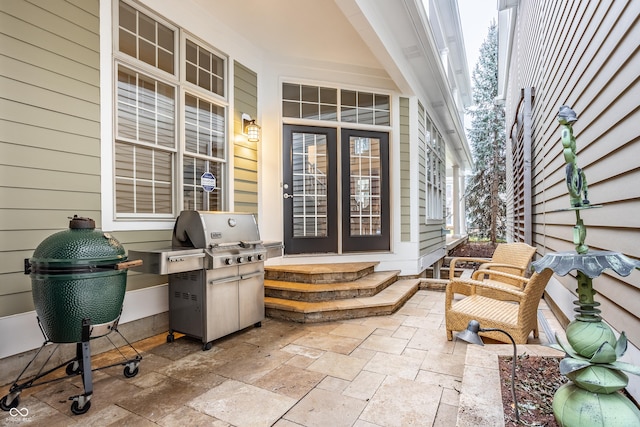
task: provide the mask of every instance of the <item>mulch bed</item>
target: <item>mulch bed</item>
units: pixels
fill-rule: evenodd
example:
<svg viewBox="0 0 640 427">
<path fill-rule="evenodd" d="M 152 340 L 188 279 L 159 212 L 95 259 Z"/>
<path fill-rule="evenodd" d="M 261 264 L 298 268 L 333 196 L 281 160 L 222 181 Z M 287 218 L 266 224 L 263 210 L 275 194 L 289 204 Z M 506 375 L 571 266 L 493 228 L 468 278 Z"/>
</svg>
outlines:
<svg viewBox="0 0 640 427">
<path fill-rule="evenodd" d="M 495 250 L 496 245 L 495 245 L 490 242 L 471 242 L 464 244 L 457 247 L 448 255 L 454 257 L 470 257 L 491 258 Z"/>
<path fill-rule="evenodd" d="M 532 356 L 524 354 L 517 357 L 516 372 L 516 397 L 518 402 L 519 414 L 521 423 L 517 425 L 516 421 L 511 390 L 512 357 L 504 356 L 498 358 L 501 383 L 501 391 L 506 427 L 527 426 L 543 426 L 554 427 L 558 426 L 552 411 L 553 395 L 559 387 L 569 381 L 566 377 L 562 376 L 559 371 L 559 365 L 561 358 Z"/>
</svg>

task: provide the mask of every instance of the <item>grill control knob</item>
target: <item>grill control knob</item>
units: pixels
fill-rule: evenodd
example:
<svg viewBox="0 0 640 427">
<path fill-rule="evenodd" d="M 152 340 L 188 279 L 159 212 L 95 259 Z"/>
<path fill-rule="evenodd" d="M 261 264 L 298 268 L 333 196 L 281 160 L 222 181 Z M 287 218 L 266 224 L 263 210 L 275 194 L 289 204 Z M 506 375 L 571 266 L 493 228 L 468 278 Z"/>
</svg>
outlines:
<svg viewBox="0 0 640 427">
<path fill-rule="evenodd" d="M 231 265 L 233 261 L 231 260 L 233 259 L 227 258 L 224 261 L 224 263 L 227 265 Z"/>
<path fill-rule="evenodd" d="M 249 255 L 247 258 L 247 261 L 250 262 L 254 261 L 254 257 L 253 255 Z"/>
<path fill-rule="evenodd" d="M 261 261 L 262 260 L 264 259 L 264 255 L 262 254 L 258 254 L 257 257 L 257 259 Z"/>
<path fill-rule="evenodd" d="M 238 257 L 236 260 L 239 264 L 244 262 L 244 258 L 242 257 Z"/>
</svg>

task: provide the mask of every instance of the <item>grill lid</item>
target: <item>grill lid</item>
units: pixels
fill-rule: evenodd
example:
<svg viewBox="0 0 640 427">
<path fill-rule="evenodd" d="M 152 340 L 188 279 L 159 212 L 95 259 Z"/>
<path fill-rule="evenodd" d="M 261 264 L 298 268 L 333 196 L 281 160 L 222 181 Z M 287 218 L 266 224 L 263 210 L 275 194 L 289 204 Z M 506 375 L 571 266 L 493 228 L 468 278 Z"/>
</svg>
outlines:
<svg viewBox="0 0 640 427">
<path fill-rule="evenodd" d="M 176 221 L 173 233 L 172 248 L 186 248 L 217 249 L 236 245 L 242 248 L 261 246 L 261 242 L 257 223 L 254 215 L 250 213 L 220 212 L 205 211 L 182 211 Z"/>
<path fill-rule="evenodd" d="M 112 268 L 116 264 L 126 259 L 124 247 L 108 233 L 96 230 L 94 220 L 74 215 L 69 224 L 69 229 L 53 234 L 42 241 L 35 250 L 33 256 L 28 261 L 33 272 L 47 270 L 63 270 L 68 271 L 76 267 L 94 266 L 98 267 L 105 266 Z"/>
</svg>

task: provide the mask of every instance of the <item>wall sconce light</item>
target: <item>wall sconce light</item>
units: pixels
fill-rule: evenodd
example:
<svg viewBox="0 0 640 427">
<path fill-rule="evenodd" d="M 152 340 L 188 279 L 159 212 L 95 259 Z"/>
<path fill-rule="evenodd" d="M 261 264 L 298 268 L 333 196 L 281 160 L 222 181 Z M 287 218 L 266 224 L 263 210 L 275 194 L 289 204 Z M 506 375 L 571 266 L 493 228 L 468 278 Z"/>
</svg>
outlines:
<svg viewBox="0 0 640 427">
<path fill-rule="evenodd" d="M 518 407 L 515 390 L 515 377 L 517 354 L 517 349 L 516 344 L 512 336 L 507 332 L 501 329 L 495 328 L 480 328 L 479 322 L 475 320 L 469 321 L 467 329 L 457 334 L 457 338 L 472 344 L 484 346 L 483 339 L 479 336 L 479 332 L 489 332 L 491 331 L 500 332 L 506 335 L 511 341 L 513 345 L 513 354 L 511 380 L 511 389 L 517 423 L 521 422 L 520 421 Z"/>
<path fill-rule="evenodd" d="M 247 137 L 248 142 L 260 142 L 260 126 L 255 123 L 257 122 L 244 112 L 242 115 L 242 126 L 243 132 Z"/>
</svg>

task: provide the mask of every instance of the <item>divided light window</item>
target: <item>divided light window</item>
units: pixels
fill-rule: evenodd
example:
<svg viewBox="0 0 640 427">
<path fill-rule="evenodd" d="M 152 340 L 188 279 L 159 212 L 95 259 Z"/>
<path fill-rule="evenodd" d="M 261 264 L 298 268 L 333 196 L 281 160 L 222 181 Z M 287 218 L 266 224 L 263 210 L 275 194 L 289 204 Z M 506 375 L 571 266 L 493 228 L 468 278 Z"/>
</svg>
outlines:
<svg viewBox="0 0 640 427">
<path fill-rule="evenodd" d="M 446 192 L 446 169 L 444 149 L 444 140 L 431 120 L 425 110 L 423 106 L 419 103 L 419 136 L 424 153 L 425 173 L 425 195 L 426 201 L 425 220 L 443 220 Z"/>
<path fill-rule="evenodd" d="M 282 90 L 282 109 L 284 117 L 316 120 L 339 121 L 353 123 L 386 126 L 390 126 L 390 99 L 389 95 L 380 94 L 306 85 L 287 83 L 283 83 Z"/>
<path fill-rule="evenodd" d="M 114 162 L 116 218 L 173 218 L 181 209 L 223 210 L 227 152 L 226 59 L 198 41 L 193 40 L 180 29 L 121 0 L 118 7 L 117 22 L 116 76 Z M 216 178 L 216 189 L 206 193 L 201 184 L 201 177 L 206 171 Z"/>
</svg>

